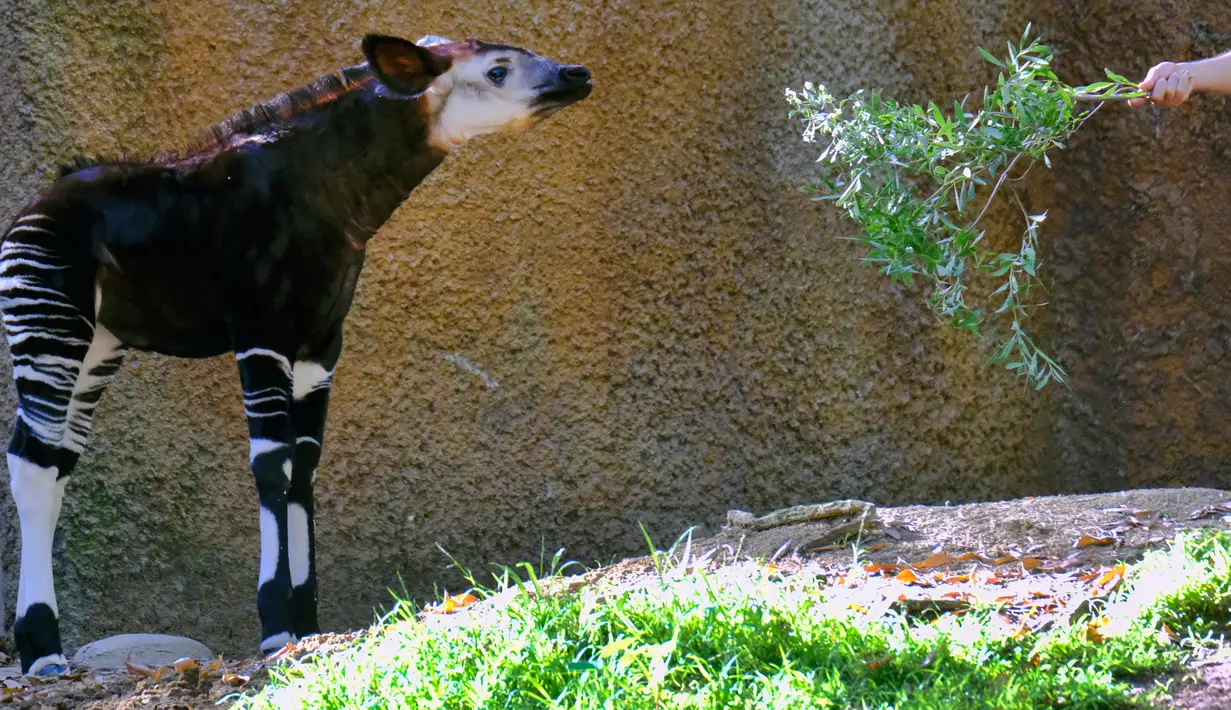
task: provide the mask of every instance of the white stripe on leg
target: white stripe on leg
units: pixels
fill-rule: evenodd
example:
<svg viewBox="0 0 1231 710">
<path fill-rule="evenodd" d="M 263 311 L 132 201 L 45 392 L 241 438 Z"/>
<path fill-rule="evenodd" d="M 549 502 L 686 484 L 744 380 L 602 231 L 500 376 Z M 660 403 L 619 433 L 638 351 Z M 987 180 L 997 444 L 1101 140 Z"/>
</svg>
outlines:
<svg viewBox="0 0 1231 710">
<path fill-rule="evenodd" d="M 259 456 L 284 448 L 290 448 L 284 442 L 267 439 L 258 439 L 250 439 L 250 464 L 254 463 Z"/>
<path fill-rule="evenodd" d="M 288 503 L 288 550 L 291 584 L 296 587 L 300 586 L 307 581 L 309 574 L 309 529 L 307 513 L 303 506 L 297 503 Z"/>
<path fill-rule="evenodd" d="M 307 361 L 295 361 L 293 368 L 293 398 L 297 401 L 302 400 L 314 391 L 331 387 L 333 371 L 327 370 L 319 363 Z"/>
<path fill-rule="evenodd" d="M 121 352 L 121 342 L 106 328 L 100 324 L 95 327 L 93 339 L 76 377 L 66 419 L 68 425 L 63 443 L 63 447 L 80 454 L 84 450 L 88 440 L 93 414 L 98 405 L 98 399 L 92 396 L 107 385 L 114 376 L 119 364 L 117 358 Z"/>
<path fill-rule="evenodd" d="M 261 585 L 274 579 L 276 573 L 280 549 L 277 522 L 273 512 L 261 506 L 260 513 L 260 528 L 261 546 L 258 590 Z"/>
<path fill-rule="evenodd" d="M 21 618 L 32 604 L 45 602 L 58 617 L 58 608 L 55 597 L 52 569 L 52 550 L 54 533 L 65 484 L 56 480 L 57 471 L 53 468 L 43 468 L 12 454 L 8 454 L 12 496 L 18 510 L 22 545 L 18 597 L 16 615 Z"/>
</svg>

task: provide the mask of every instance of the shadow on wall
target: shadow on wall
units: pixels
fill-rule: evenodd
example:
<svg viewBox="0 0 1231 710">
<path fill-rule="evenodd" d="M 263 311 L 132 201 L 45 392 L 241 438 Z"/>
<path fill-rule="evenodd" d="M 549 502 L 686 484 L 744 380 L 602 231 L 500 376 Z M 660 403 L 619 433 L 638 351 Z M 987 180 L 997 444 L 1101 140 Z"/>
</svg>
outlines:
<svg viewBox="0 0 1231 710">
<path fill-rule="evenodd" d="M 545 0 L 509 7 L 489 0 L 294 4 L 94 0 L 76 4 L 20 4 L 0 32 L 0 211 L 12 215 L 70 152 L 148 152 L 176 145 L 235 110 L 359 60 L 358 39 L 369 30 L 503 39 L 593 69 L 598 88 L 590 99 L 523 137 L 486 139 L 446 162 L 372 243 L 336 380 L 318 488 L 322 621 L 332 628 L 367 623 L 401 571 L 414 595 L 458 585 L 436 543 L 472 567 L 537 558 L 541 547 L 587 562 L 642 551 L 638 521 L 664 542 L 692 524 L 717 524 L 729 507 L 757 510 L 846 496 L 894 504 L 1181 484 L 1223 486 L 1231 455 L 1231 350 L 1226 135 L 1223 100 L 1204 98 L 1176 112 L 1107 110 L 1085 128 L 1051 172 L 1035 171 L 1021 195 L 1032 209 L 1051 208 L 1045 234 L 1050 304 L 1035 326 L 1072 373 L 1072 389 L 1033 394 L 1002 373 L 978 369 L 984 353 L 929 319 L 914 293 L 861 266 L 834 211 L 798 195 L 817 154 L 787 121 L 782 88 L 818 79 L 840 90 L 878 86 L 909 100 L 952 99 L 994 77 L 973 49 L 1017 37 L 1028 20 L 1055 47 L 1060 74 L 1074 82 L 1099 77 L 1105 65 L 1134 76 L 1161 58 L 1212 53 L 1231 43 L 1231 2 L 996 2 L 605 2 L 586 8 Z M 181 632 L 230 654 L 254 649 L 257 517 L 234 360 L 185 361 L 133 356 L 101 405 L 93 445 L 74 476 L 57 541 L 57 578 L 67 643 L 128 631 Z M 0 521 L 4 572 L 16 570 L 15 515 L 8 501 Z M 11 418 L 12 392 L 4 392 L 3 424 Z M 1008 213 L 987 219 L 1016 230 Z"/>
</svg>

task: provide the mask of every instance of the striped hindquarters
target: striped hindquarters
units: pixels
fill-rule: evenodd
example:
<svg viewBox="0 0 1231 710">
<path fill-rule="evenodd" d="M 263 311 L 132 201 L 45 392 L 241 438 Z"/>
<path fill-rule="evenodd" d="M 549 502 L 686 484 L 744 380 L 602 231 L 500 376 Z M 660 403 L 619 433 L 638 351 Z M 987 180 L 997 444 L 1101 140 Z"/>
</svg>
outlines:
<svg viewBox="0 0 1231 710">
<path fill-rule="evenodd" d="M 92 315 L 83 312 L 67 293 L 75 278 L 93 278 L 71 263 L 59 247 L 52 217 L 31 213 L 19 218 L 6 234 L 0 249 L 0 309 L 13 363 L 13 375 L 19 397 L 18 418 L 35 438 L 47 444 L 65 446 L 77 437 L 69 437 L 69 408 L 80 370 L 95 336 Z"/>
</svg>

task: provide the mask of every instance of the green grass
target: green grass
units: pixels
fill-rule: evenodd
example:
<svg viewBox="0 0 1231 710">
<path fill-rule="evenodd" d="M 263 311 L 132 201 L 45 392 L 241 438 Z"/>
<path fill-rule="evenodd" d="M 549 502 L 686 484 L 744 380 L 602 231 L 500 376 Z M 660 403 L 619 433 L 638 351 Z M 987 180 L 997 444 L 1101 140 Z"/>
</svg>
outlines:
<svg viewBox="0 0 1231 710">
<path fill-rule="evenodd" d="M 341 654 L 304 660 L 275 672 L 273 681 L 258 696 L 241 701 L 244 708 L 821 708 L 944 709 L 1147 708 L 1149 693 L 1132 695 L 1133 682 L 1150 686 L 1149 678 L 1178 668 L 1193 647 L 1214 644 L 1226 627 L 1231 596 L 1231 535 L 1182 535 L 1170 550 L 1154 552 L 1132 569 L 1123 588 L 1102 609 L 1104 638 L 1090 638 L 1085 622 L 1015 639 L 1011 629 L 993 624 L 994 608 L 943 617 L 934 623 L 897 617 L 875 620 L 821 613 L 826 591 L 818 584 L 786 581 L 768 572 L 755 573 L 746 584 L 721 583 L 722 574 L 673 574 L 664 556 L 661 583 L 597 598 L 593 589 L 573 594 L 538 594 L 542 584 L 528 565 L 521 568 L 525 580 L 505 576 L 522 588 L 510 604 L 494 609 L 486 622 L 428 632 L 411 612 L 395 611 L 377 633 Z M 1181 641 L 1169 643 L 1162 632 L 1164 623 Z"/>
</svg>

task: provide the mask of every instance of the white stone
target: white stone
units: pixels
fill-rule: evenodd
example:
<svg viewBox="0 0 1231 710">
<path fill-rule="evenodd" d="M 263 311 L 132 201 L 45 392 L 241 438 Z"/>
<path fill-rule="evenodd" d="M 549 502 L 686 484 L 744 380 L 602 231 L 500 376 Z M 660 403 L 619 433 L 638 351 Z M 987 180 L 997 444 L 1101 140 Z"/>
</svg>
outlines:
<svg viewBox="0 0 1231 710">
<path fill-rule="evenodd" d="M 127 658 L 134 663 L 153 668 L 172 665 L 178 660 L 184 658 L 194 658 L 201 661 L 210 661 L 216 657 L 210 649 L 197 641 L 184 637 L 154 634 L 123 634 L 109 637 L 83 645 L 73 654 L 72 666 L 78 668 L 84 667 L 97 670 L 123 669 Z"/>
</svg>

